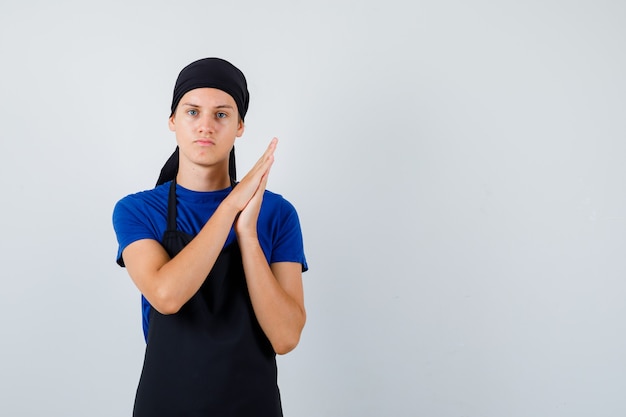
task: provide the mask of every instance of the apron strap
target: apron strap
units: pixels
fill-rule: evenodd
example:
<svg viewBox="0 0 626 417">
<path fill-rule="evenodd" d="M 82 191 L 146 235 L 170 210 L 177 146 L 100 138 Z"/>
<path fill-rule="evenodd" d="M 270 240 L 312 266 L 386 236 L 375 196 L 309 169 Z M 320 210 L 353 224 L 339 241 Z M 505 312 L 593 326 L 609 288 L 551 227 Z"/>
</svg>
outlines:
<svg viewBox="0 0 626 417">
<path fill-rule="evenodd" d="M 176 231 L 177 229 L 176 220 L 177 216 L 176 197 L 176 179 L 174 178 L 171 183 L 169 191 L 168 202 L 168 212 L 167 227 L 167 231 Z"/>
<path fill-rule="evenodd" d="M 174 178 L 171 183 L 169 191 L 168 200 L 168 210 L 167 227 L 167 231 L 176 231 L 177 229 L 176 221 L 177 215 L 176 187 L 176 179 Z M 232 189 L 238 184 L 231 176 L 230 180 Z"/>
</svg>

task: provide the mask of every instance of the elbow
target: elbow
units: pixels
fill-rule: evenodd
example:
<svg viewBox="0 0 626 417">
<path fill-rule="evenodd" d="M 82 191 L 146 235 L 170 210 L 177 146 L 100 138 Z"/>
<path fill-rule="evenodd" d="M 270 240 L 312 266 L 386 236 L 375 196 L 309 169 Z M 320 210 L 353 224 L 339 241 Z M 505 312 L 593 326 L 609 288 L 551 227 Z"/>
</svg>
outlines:
<svg viewBox="0 0 626 417">
<path fill-rule="evenodd" d="M 303 313 L 301 324 L 299 324 L 297 328 L 290 332 L 286 332 L 281 337 L 271 341 L 274 350 L 276 354 L 280 355 L 284 355 L 290 352 L 296 348 L 299 343 L 302 331 L 304 327 L 305 321 L 305 317 Z"/>
<path fill-rule="evenodd" d="M 177 314 L 184 304 L 178 300 L 171 294 L 165 291 L 160 290 L 156 293 L 153 298 L 148 300 L 154 309 L 161 314 L 166 315 Z"/>
<path fill-rule="evenodd" d="M 157 306 L 153 306 L 160 314 L 165 315 L 170 315 L 178 313 L 181 307 L 172 303 L 173 304 L 160 304 Z"/>
<path fill-rule="evenodd" d="M 300 338 L 298 334 L 297 337 L 286 338 L 278 342 L 271 344 L 276 354 L 280 355 L 284 355 L 290 352 L 295 349 L 299 342 Z"/>
</svg>

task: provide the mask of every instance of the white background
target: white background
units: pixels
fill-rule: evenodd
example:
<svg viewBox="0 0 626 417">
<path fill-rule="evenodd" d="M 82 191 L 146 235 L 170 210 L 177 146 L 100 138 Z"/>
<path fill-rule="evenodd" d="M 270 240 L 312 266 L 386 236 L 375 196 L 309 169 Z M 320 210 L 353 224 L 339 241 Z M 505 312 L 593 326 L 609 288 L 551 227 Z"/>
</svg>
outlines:
<svg viewBox="0 0 626 417">
<path fill-rule="evenodd" d="M 143 358 L 139 295 L 125 271 L 115 265 L 116 243 L 111 224 L 112 205 L 124 195 L 154 186 L 160 167 L 176 145 L 166 125 L 175 77 L 184 66 L 200 57 L 217 56 L 230 60 L 247 75 L 251 97 L 246 133 L 237 143 L 239 173 L 247 171 L 274 135 L 281 139 L 268 188 L 285 195 L 299 210 L 311 270 L 304 275 L 308 320 L 299 348 L 278 360 L 285 416 L 442 416 L 447 417 L 626 416 L 626 167 L 626 4 L 618 1 L 449 1 L 167 1 L 2 1 L 0 8 L 0 178 L 2 205 L 0 220 L 0 416 L 129 416 Z"/>
</svg>

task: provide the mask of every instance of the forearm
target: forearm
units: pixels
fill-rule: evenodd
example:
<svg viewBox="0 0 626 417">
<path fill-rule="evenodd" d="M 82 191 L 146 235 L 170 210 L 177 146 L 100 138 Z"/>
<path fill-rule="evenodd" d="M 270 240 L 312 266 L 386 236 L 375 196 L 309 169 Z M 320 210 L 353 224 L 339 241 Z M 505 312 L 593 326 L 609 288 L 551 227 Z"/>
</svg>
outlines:
<svg viewBox="0 0 626 417">
<path fill-rule="evenodd" d="M 301 288 L 294 291 L 295 297 L 283 288 L 268 263 L 256 237 L 243 238 L 239 237 L 239 242 L 247 284 L 254 312 L 261 327 L 271 343 L 276 353 L 281 354 L 287 353 L 295 348 L 299 341 L 306 317 L 301 294 Z M 300 283 L 301 277 L 285 277 L 293 282 L 297 279 Z"/>
<path fill-rule="evenodd" d="M 217 209 L 193 240 L 174 257 L 169 259 L 163 250 L 157 252 L 142 246 L 130 244 L 124 253 L 124 258 L 134 262 L 126 262 L 129 273 L 142 293 L 156 310 L 164 314 L 176 313 L 200 288 L 213 266 L 222 249 L 233 224 L 237 211 L 225 201 Z"/>
</svg>

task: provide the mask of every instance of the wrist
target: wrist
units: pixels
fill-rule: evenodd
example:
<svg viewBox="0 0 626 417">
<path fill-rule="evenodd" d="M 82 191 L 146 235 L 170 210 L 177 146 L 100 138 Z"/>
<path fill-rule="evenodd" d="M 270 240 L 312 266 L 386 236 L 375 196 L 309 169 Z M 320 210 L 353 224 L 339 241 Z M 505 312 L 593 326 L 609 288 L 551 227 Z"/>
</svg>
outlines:
<svg viewBox="0 0 626 417">
<path fill-rule="evenodd" d="M 248 245 L 253 244 L 260 245 L 258 238 L 258 234 L 257 234 L 256 230 L 252 231 L 244 231 L 236 230 L 237 239 L 240 245 Z"/>
<path fill-rule="evenodd" d="M 238 217 L 241 211 L 241 210 L 234 202 L 232 198 L 231 198 L 229 194 L 220 204 L 217 210 L 221 210 L 229 215 L 233 217 L 234 220 Z"/>
</svg>

